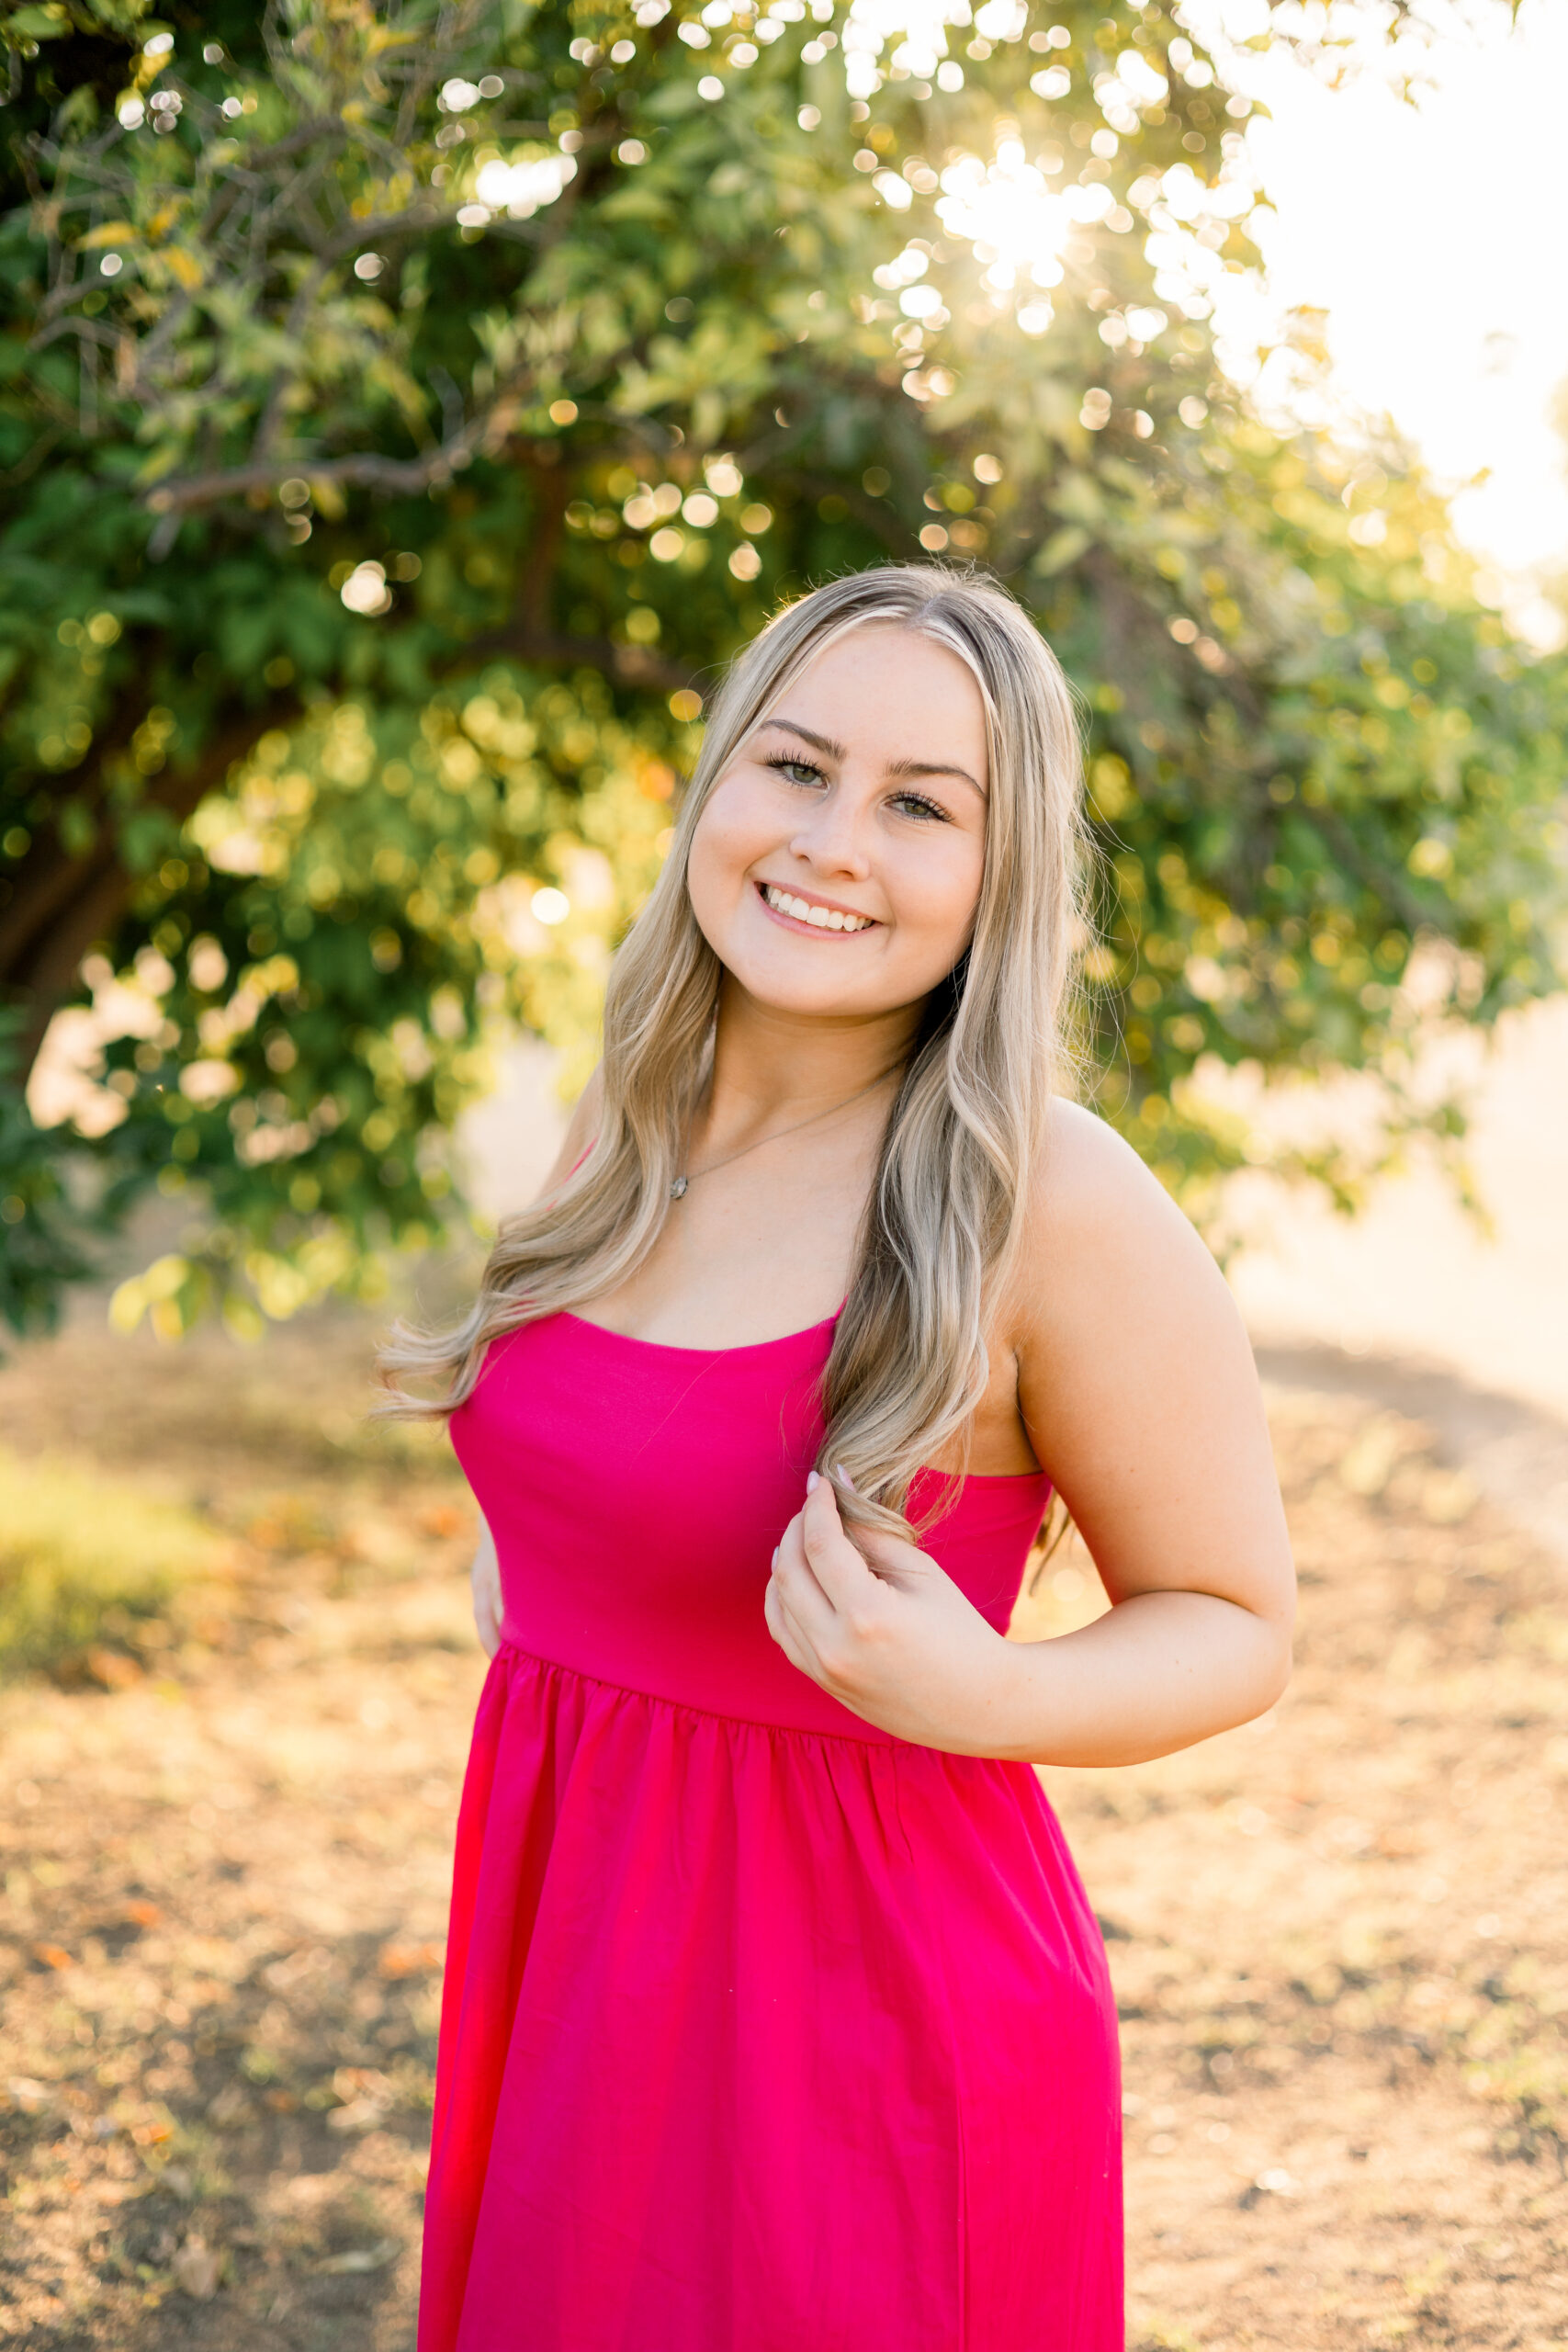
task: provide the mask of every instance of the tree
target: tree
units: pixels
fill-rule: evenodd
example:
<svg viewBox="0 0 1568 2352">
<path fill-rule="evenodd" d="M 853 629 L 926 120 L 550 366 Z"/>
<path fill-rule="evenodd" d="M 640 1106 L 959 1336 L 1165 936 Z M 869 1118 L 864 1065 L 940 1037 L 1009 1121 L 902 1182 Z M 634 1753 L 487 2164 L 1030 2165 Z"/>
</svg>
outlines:
<svg viewBox="0 0 1568 2352">
<path fill-rule="evenodd" d="M 216 1291 L 242 1324 L 373 1270 L 381 1246 L 426 1238 L 454 1204 L 443 1137 L 480 1070 L 483 1024 L 508 1013 L 583 1050 L 611 945 L 651 879 L 706 679 L 775 600 L 833 570 L 923 552 L 985 563 L 1024 597 L 1084 690 L 1105 893 L 1085 1013 L 1103 1106 L 1188 1194 L 1257 1147 L 1202 1103 L 1202 1060 L 1400 1072 L 1412 954 L 1441 943 L 1458 1009 L 1480 1022 L 1553 983 L 1546 936 L 1562 704 L 1562 666 L 1531 662 L 1476 603 L 1441 505 L 1396 444 L 1272 423 L 1216 361 L 1215 281 L 1252 265 L 1244 112 L 1165 9 L 945 0 L 945 15 L 801 0 L 580 2 L 303 0 L 149 14 L 140 0 L 57 0 L 9 13 L 12 201 L 0 232 L 0 451 L 9 510 L 4 544 L 0 965 L 24 1078 L 52 1014 L 90 993 L 113 1040 L 78 1122 L 41 1131 L 13 1100 L 0 1126 L 8 1317 L 42 1317 L 80 1253 L 68 1159 L 96 1160 L 95 1215 L 112 1220 L 150 1182 L 191 1202 L 192 1243 L 130 1296 L 175 1329 Z M 1331 1152 L 1314 1170 L 1346 1193 L 1355 1164 Z"/>
</svg>

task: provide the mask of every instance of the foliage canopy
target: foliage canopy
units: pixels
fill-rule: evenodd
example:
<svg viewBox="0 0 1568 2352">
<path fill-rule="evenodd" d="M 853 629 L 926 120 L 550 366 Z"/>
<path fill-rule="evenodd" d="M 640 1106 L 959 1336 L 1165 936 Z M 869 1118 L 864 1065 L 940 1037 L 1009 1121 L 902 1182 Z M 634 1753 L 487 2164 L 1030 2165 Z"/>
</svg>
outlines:
<svg viewBox="0 0 1568 2352">
<path fill-rule="evenodd" d="M 1188 1197 L 1260 1147 L 1203 1098 L 1205 1056 L 1280 1072 L 1366 1067 L 1387 1080 L 1393 1135 L 1421 951 L 1463 1016 L 1481 1022 L 1554 984 L 1548 942 L 1563 706 L 1562 665 L 1531 660 L 1477 602 L 1441 503 L 1393 440 L 1281 423 L 1216 336 L 1224 278 L 1255 266 L 1246 107 L 1164 6 L 751 0 L 319 0 L 149 10 L 141 0 L 52 0 L 5 15 L 11 74 L 1 253 L 0 976 L 17 1040 L 12 1092 L 0 1096 L 1 1314 L 42 1320 L 81 1257 L 66 1163 L 97 1161 L 96 1216 L 111 1222 L 149 1184 L 190 1204 L 189 1241 L 124 1296 L 177 1329 L 216 1288 L 239 1328 L 372 1271 L 384 1246 L 426 1238 L 456 1204 L 446 1135 L 483 1073 L 486 1026 L 518 1018 L 583 1057 L 613 944 L 655 874 L 708 679 L 777 600 L 840 568 L 922 555 L 992 568 L 1029 606 L 1083 691 L 1104 892 L 1086 1001 L 1100 1105 Z M 92 1065 L 73 1119 L 49 1126 L 49 1079 L 71 1046 Z M 1348 1197 L 1357 1163 L 1325 1150 L 1312 1170 Z M 62 1004 L 34 1091 L 31 1119 L 16 1091 Z M 1281 357 L 1301 379 L 1315 363 L 1304 332 Z"/>
</svg>

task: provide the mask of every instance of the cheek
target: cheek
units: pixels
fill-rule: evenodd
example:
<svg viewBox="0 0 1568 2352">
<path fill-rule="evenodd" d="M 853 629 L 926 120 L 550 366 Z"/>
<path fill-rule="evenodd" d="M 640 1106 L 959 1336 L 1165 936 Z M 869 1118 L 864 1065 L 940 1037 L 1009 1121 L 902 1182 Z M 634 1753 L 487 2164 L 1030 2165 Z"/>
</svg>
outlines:
<svg viewBox="0 0 1568 2352">
<path fill-rule="evenodd" d="M 940 952 L 961 953 L 973 929 L 983 874 L 983 843 L 964 839 L 942 842 L 940 853 L 910 860 L 892 896 L 896 915 L 909 939 Z"/>
<path fill-rule="evenodd" d="M 748 868 L 770 846 L 771 837 L 756 797 L 728 782 L 716 787 L 705 807 L 693 835 L 687 867 L 688 888 L 700 923 L 719 915 L 724 907 L 733 903 Z"/>
<path fill-rule="evenodd" d="M 775 797 L 741 777 L 723 780 L 709 797 L 693 835 L 692 862 L 700 858 L 708 870 L 741 869 L 774 843 L 781 831 Z"/>
</svg>

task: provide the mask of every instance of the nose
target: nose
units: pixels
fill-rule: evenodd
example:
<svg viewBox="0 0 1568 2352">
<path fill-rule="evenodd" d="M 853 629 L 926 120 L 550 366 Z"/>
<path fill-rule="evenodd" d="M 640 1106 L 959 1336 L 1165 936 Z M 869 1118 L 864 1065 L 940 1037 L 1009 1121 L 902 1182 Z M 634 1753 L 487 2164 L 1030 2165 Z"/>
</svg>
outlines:
<svg viewBox="0 0 1568 2352">
<path fill-rule="evenodd" d="M 841 785 L 825 793 L 803 820 L 789 842 L 790 853 L 825 876 L 829 875 L 852 879 L 865 879 L 872 868 L 863 835 L 866 820 L 853 797 Z"/>
</svg>

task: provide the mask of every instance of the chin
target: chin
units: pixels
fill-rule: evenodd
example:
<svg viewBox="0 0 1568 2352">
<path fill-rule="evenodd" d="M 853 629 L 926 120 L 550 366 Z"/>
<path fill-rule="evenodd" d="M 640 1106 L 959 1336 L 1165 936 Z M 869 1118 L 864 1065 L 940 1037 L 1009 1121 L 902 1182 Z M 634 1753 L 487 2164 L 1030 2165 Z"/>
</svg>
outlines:
<svg viewBox="0 0 1568 2352">
<path fill-rule="evenodd" d="M 808 1016 L 871 1014 L 891 1010 L 894 1000 L 884 1002 L 882 991 L 854 984 L 846 977 L 837 981 L 831 974 L 811 975 L 782 970 L 761 959 L 741 958 L 732 963 L 721 957 L 728 974 L 754 1002 L 778 1012 Z"/>
<path fill-rule="evenodd" d="M 828 967 L 831 951 L 825 951 L 819 970 L 803 969 L 794 954 L 769 956 L 742 953 L 731 956 L 716 948 L 727 974 L 754 1003 L 777 1012 L 803 1018 L 871 1019 L 884 1016 L 924 999 L 934 983 L 908 989 L 882 973 L 836 971 Z"/>
</svg>

